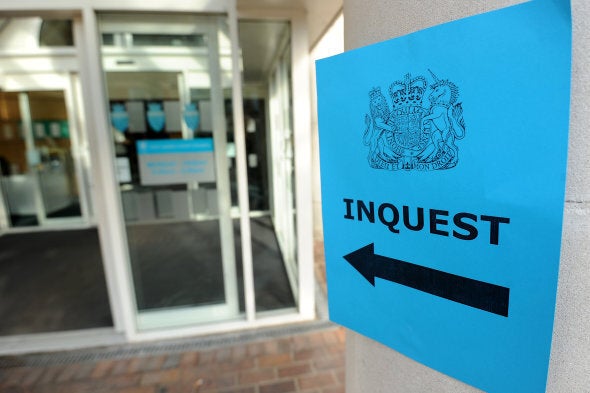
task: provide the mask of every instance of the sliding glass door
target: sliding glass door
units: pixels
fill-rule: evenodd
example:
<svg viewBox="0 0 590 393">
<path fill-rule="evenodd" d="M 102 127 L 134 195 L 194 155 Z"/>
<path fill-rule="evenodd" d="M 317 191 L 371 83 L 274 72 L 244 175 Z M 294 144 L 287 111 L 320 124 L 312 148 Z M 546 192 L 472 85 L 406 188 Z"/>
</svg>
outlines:
<svg viewBox="0 0 590 393">
<path fill-rule="evenodd" d="M 111 129 L 127 236 L 127 241 L 137 309 L 138 330 L 192 325 L 236 318 L 240 314 L 235 241 L 239 227 L 232 221 L 231 192 L 226 122 L 224 106 L 224 84 L 229 87 L 231 71 L 223 61 L 224 42 L 224 18 L 187 16 L 106 14 L 99 17 L 103 44 L 103 63 L 110 107 Z"/>
</svg>

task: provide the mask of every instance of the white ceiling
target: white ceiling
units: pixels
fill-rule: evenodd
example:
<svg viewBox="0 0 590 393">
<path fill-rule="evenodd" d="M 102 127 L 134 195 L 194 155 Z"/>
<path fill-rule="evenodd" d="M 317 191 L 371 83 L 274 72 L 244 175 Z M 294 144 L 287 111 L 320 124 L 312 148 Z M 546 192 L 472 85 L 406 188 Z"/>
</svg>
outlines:
<svg viewBox="0 0 590 393">
<path fill-rule="evenodd" d="M 260 9 L 288 11 L 303 11 L 307 19 L 309 39 L 310 45 L 313 46 L 319 39 L 329 25 L 335 20 L 337 15 L 341 12 L 343 5 L 343 0 L 237 0 L 237 7 L 239 11 L 246 11 L 250 9 L 260 10 Z"/>
<path fill-rule="evenodd" d="M 285 32 L 285 23 L 279 21 L 245 20 L 241 19 L 239 25 L 240 45 L 242 50 L 244 69 L 244 81 L 249 82 L 265 82 L 271 63 L 276 56 L 281 37 Z M 251 13 L 244 12 L 244 14 L 254 15 L 265 9 L 270 14 L 287 15 L 291 12 L 304 13 L 307 25 L 308 41 L 311 49 L 342 10 L 342 0 L 237 0 L 238 11 L 256 10 Z M 7 20 L 0 18 L 0 28 Z"/>
<path fill-rule="evenodd" d="M 237 5 L 238 9 L 257 8 L 259 9 L 269 7 L 273 8 L 292 9 L 305 9 L 305 0 L 237 0 Z"/>
<path fill-rule="evenodd" d="M 284 26 L 281 22 L 269 22 L 241 20 L 239 24 L 240 45 L 242 49 L 245 82 L 264 82 L 271 62 L 275 56 Z M 340 13 L 342 9 L 342 0 L 237 0 L 238 11 L 242 11 L 266 9 L 271 13 L 275 11 L 290 11 L 305 12 L 310 50 Z"/>
<path fill-rule="evenodd" d="M 243 76 L 246 83 L 261 83 L 265 81 L 270 68 L 279 48 L 281 38 L 288 33 L 288 22 L 275 21 L 254 21 L 244 20 L 239 22 L 239 34 L 244 72 Z"/>
</svg>

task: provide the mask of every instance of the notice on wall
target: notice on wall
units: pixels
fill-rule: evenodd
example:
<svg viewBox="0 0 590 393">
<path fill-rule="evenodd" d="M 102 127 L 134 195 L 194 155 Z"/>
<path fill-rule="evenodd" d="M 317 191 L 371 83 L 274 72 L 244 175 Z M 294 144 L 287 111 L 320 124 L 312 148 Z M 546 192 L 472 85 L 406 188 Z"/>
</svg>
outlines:
<svg viewBox="0 0 590 393">
<path fill-rule="evenodd" d="M 318 61 L 317 74 L 323 214 L 330 319 L 378 341 L 426 365 L 488 392 L 540 392 L 545 390 L 551 345 L 561 239 L 569 118 L 571 51 L 571 21 L 569 0 L 538 0 L 457 21 Z"/>
<path fill-rule="evenodd" d="M 137 147 L 141 185 L 184 184 L 190 182 L 215 182 L 215 176 L 213 138 L 198 138 L 189 140 L 181 139 L 137 140 Z"/>
<path fill-rule="evenodd" d="M 127 157 L 116 157 L 116 168 L 117 178 L 119 183 L 126 183 L 131 182 L 132 179 L 129 158 Z"/>
</svg>

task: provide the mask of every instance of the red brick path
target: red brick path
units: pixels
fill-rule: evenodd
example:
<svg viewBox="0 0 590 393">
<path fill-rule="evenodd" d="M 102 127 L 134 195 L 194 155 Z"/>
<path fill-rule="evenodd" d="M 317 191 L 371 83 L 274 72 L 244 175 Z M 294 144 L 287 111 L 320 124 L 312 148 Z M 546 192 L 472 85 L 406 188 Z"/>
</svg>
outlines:
<svg viewBox="0 0 590 393">
<path fill-rule="evenodd" d="M 38 367 L 18 367 L 0 368 L 0 392 L 5 393 L 198 393 L 286 393 L 290 392 L 305 393 L 344 393 L 344 331 L 340 328 L 334 328 L 260 341 L 193 352 L 176 353 L 121 359 L 111 359 Z"/>
</svg>

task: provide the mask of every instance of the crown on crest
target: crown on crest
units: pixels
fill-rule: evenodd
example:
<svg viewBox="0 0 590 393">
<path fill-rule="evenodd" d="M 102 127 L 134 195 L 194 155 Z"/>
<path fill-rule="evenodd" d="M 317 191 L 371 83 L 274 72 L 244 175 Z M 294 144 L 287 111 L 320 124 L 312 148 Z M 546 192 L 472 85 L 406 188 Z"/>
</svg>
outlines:
<svg viewBox="0 0 590 393">
<path fill-rule="evenodd" d="M 389 93 L 392 99 L 394 107 L 401 106 L 406 106 L 421 105 L 423 96 L 427 86 L 426 78 L 419 76 L 412 79 L 410 74 L 407 73 L 403 81 L 397 81 L 390 85 L 389 89 Z"/>
</svg>

